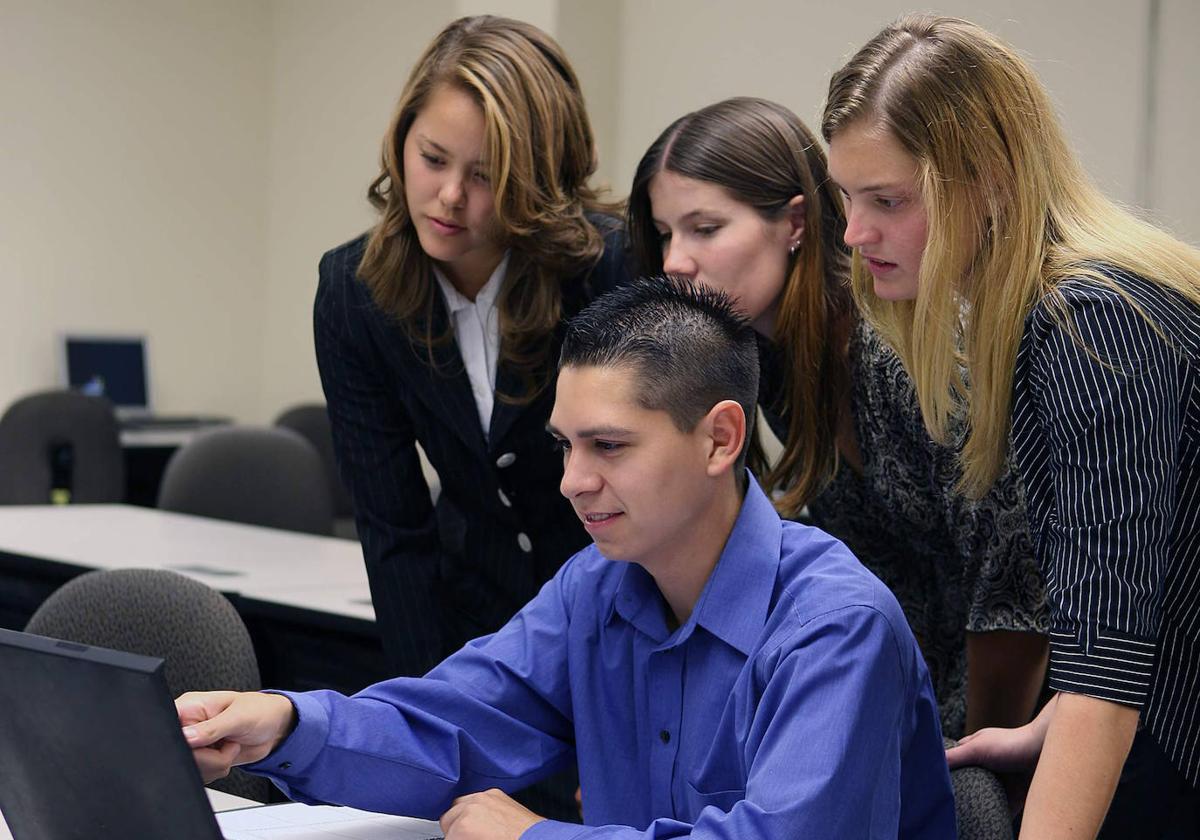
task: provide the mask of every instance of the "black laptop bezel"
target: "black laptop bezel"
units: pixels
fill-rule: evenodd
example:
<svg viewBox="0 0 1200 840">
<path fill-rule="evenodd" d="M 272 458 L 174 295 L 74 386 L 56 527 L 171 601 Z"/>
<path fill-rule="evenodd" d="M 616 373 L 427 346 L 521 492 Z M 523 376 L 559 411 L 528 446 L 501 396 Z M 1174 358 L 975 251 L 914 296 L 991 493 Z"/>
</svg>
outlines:
<svg viewBox="0 0 1200 840">
<path fill-rule="evenodd" d="M 163 672 L 164 660 L 0 628 L 0 772 L 0 808 L 15 840 L 121 837 L 170 837 L 179 840 L 218 840 L 222 837 L 197 768 L 182 734 Z"/>
</svg>

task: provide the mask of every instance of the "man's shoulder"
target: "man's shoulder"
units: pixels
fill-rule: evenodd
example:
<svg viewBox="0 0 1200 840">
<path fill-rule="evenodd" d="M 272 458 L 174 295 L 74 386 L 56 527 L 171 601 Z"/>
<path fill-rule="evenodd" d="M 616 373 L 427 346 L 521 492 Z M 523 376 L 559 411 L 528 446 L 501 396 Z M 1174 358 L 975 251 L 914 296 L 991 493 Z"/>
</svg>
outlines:
<svg viewBox="0 0 1200 840">
<path fill-rule="evenodd" d="M 871 613 L 876 613 L 891 623 L 899 622 L 907 629 L 902 610 L 891 591 L 859 561 L 844 543 L 816 527 L 784 520 L 780 552 L 779 595 L 775 611 L 784 613 L 779 617 L 796 626 L 800 626 L 826 615 L 860 608 L 864 620 L 871 620 Z"/>
<path fill-rule="evenodd" d="M 781 546 L 777 591 L 756 658 L 756 668 L 767 674 L 794 656 L 807 657 L 812 650 L 841 650 L 851 657 L 841 662 L 816 658 L 812 667 L 849 668 L 873 671 L 885 662 L 900 669 L 903 691 L 917 690 L 928 681 L 916 641 L 903 612 L 891 591 L 855 558 L 843 543 L 815 527 L 785 521 Z"/>
</svg>

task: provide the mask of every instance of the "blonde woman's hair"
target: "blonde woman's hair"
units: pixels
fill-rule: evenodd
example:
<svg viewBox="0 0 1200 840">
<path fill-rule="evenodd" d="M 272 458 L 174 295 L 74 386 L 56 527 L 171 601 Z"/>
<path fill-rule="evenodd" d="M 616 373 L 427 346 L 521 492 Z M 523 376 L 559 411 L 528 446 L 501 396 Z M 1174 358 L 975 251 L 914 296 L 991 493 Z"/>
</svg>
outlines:
<svg viewBox="0 0 1200 840">
<path fill-rule="evenodd" d="M 1121 294 L 1145 318 L 1145 313 L 1102 269 L 1106 265 L 1129 271 L 1200 304 L 1200 253 L 1116 205 L 1095 187 L 1070 149 L 1047 92 L 1026 62 L 1010 47 L 975 24 L 951 18 L 913 14 L 882 30 L 831 78 L 821 131 L 828 142 L 847 127 L 886 128 L 918 162 L 918 184 L 928 217 L 928 231 L 915 300 L 888 302 L 874 296 L 872 281 L 856 252 L 852 266 L 852 289 L 861 311 L 897 351 L 914 381 L 924 420 L 933 439 L 946 444 L 954 417 L 961 415 L 967 430 L 961 454 L 961 490 L 979 497 L 993 484 L 1007 455 L 1015 363 L 1027 313 L 1043 298 L 1074 335 L 1058 286 L 1069 278 L 1085 277 Z"/>
<path fill-rule="evenodd" d="M 782 456 L 770 470 L 756 440 L 749 460 L 767 488 L 780 490 L 775 503 L 782 514 L 794 517 L 828 483 L 837 467 L 836 437 L 838 413 L 847 385 L 837 327 L 849 317 L 853 307 L 847 282 L 849 255 L 843 241 L 844 223 L 841 200 L 829 181 L 825 156 L 816 138 L 796 115 L 782 105 L 762 99 L 744 97 L 725 100 L 688 114 L 673 122 L 648 149 L 638 166 L 627 205 L 626 222 L 630 246 L 641 273 L 660 273 L 663 268 L 662 238 L 654 224 L 649 191 L 653 177 L 663 170 L 721 187 L 734 199 L 752 208 L 770 222 L 785 216 L 792 198 L 804 196 L 804 235 L 802 247 L 789 259 L 773 340 L 780 345 L 786 367 L 783 393 L 770 396 L 789 418 Z"/>
<path fill-rule="evenodd" d="M 579 83 L 561 48 L 540 29 L 519 21 L 487 15 L 457 19 L 439 33 L 417 62 L 402 93 L 383 142 L 381 171 L 368 190 L 368 198 L 381 217 L 370 233 L 358 273 L 379 307 L 394 316 L 414 340 L 431 348 L 450 334 L 433 335 L 432 316 L 436 292 L 431 260 L 422 250 L 404 198 L 403 145 L 412 123 L 435 89 L 448 84 L 470 95 L 481 108 L 485 122 L 484 162 L 494 195 L 497 227 L 511 255 L 505 283 L 498 298 L 501 359 L 522 374 L 526 386 L 521 394 L 499 395 L 511 401 L 528 401 L 546 384 L 554 368 L 548 351 L 561 316 L 561 283 L 593 266 L 603 249 L 603 236 L 586 217 L 587 211 L 615 211 L 601 203 L 587 182 L 596 167 L 595 146 Z"/>
</svg>

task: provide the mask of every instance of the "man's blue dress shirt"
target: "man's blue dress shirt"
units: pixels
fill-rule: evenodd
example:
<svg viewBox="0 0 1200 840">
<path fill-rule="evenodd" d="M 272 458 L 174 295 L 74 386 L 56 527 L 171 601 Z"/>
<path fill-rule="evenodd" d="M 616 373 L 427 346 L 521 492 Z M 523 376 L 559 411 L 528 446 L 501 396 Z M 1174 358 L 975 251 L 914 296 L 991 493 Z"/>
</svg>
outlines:
<svg viewBox="0 0 1200 840">
<path fill-rule="evenodd" d="M 515 791 L 578 759 L 586 826 L 544 820 L 524 833 L 529 840 L 560 838 L 954 838 L 954 806 L 933 692 L 918 648 L 894 597 L 842 544 L 817 529 L 782 521 L 752 479 L 739 518 L 689 621 L 672 632 L 665 619 L 665 603 L 650 575 L 640 566 L 606 560 L 593 546 L 575 555 L 524 609 L 496 634 L 476 640 L 420 679 L 398 678 L 375 685 L 350 698 L 324 691 L 288 695 L 298 709 L 298 727 L 278 749 L 252 769 L 270 776 L 294 800 L 347 804 L 371 810 L 438 818 L 458 795 L 494 787 Z"/>
</svg>

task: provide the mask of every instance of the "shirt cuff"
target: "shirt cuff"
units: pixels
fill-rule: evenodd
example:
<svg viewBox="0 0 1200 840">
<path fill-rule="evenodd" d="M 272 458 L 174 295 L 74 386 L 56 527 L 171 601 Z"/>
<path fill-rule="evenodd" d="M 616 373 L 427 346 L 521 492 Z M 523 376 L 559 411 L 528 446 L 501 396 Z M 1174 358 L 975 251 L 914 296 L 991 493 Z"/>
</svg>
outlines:
<svg viewBox="0 0 1200 840">
<path fill-rule="evenodd" d="M 577 824 L 545 819 L 533 825 L 520 835 L 520 840 L 569 840 L 583 835 L 587 827 Z"/>
<path fill-rule="evenodd" d="M 281 691 L 269 691 L 289 698 L 297 714 L 296 726 L 287 738 L 273 751 L 258 762 L 246 765 L 243 769 L 281 779 L 303 775 L 325 746 L 329 729 L 328 715 L 324 706 L 315 698 L 307 694 Z"/>
<path fill-rule="evenodd" d="M 1146 701 L 1158 648 L 1157 642 L 1101 629 L 1089 645 L 1082 644 L 1078 633 L 1055 628 L 1050 635 L 1049 687 L 1053 690 L 1085 695 L 1141 708 Z"/>
</svg>

